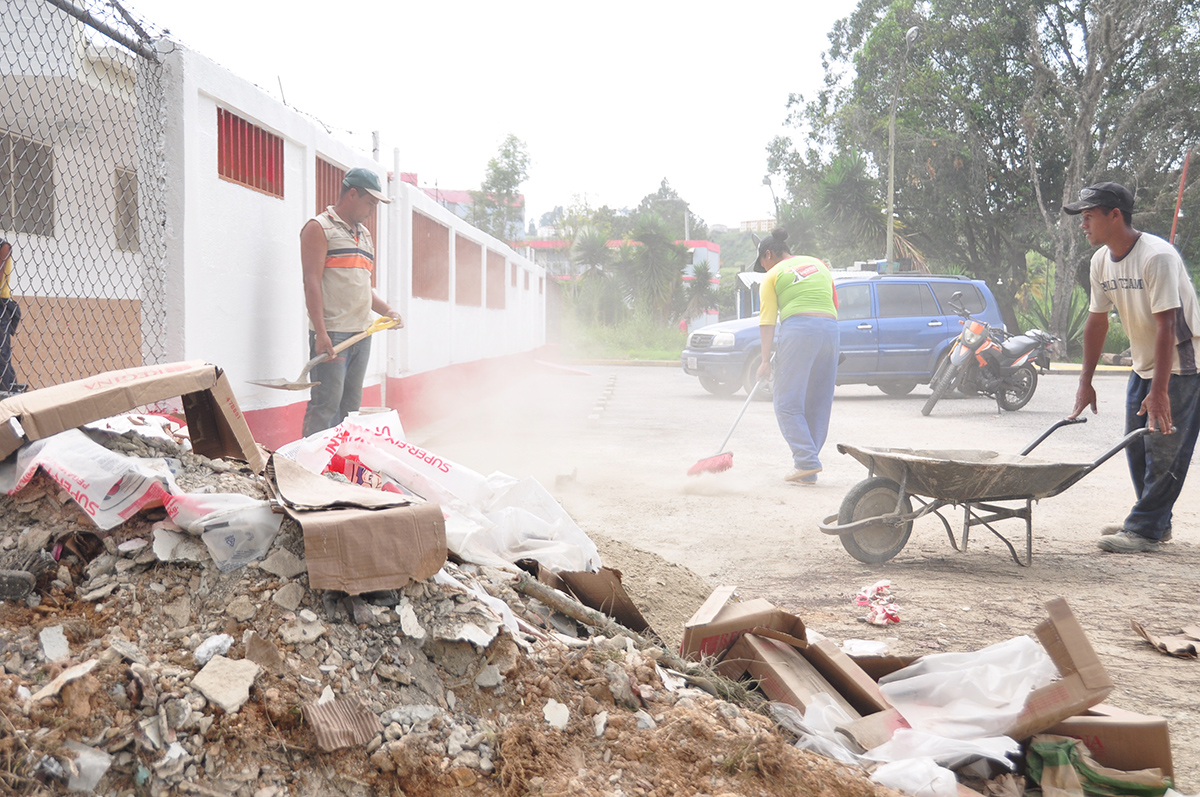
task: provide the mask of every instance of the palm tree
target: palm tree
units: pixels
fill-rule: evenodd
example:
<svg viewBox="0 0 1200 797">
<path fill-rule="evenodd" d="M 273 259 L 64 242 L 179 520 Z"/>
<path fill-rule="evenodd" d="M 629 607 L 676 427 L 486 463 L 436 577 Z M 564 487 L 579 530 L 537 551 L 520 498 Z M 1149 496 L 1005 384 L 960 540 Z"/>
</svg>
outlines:
<svg viewBox="0 0 1200 797">
<path fill-rule="evenodd" d="M 685 319 L 691 319 L 717 307 L 717 294 L 712 282 L 713 276 L 710 267 L 706 264 L 695 264 L 693 268 L 693 278 L 686 288 L 686 303 L 683 314 Z"/>
<path fill-rule="evenodd" d="M 854 153 L 837 156 L 818 180 L 815 193 L 815 207 L 822 221 L 834 228 L 839 239 L 845 241 L 885 241 L 888 220 L 878 200 L 876 181 L 866 173 L 866 164 L 861 155 Z M 897 231 L 895 236 L 896 256 L 910 258 L 920 269 L 925 267 L 924 256 L 907 237 L 898 232 L 904 225 L 896 221 Z"/>
<path fill-rule="evenodd" d="M 670 318 L 673 301 L 682 289 L 682 273 L 686 259 L 686 248 L 675 243 L 661 218 L 651 213 L 640 217 L 634 229 L 634 236 L 638 244 L 635 255 L 635 269 L 633 282 L 635 307 L 640 307 L 647 315 L 664 322 Z"/>
</svg>

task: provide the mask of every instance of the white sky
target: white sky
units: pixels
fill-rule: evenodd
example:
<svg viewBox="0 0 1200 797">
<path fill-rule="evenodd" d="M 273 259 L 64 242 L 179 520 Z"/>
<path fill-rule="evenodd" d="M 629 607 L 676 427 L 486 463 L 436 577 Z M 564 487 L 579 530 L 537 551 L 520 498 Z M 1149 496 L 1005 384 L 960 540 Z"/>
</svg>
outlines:
<svg viewBox="0 0 1200 797">
<path fill-rule="evenodd" d="M 654 0 L 578 3 L 537 0 L 430 2 L 403 0 L 127 0 L 125 7 L 278 99 L 281 86 L 288 104 L 320 119 L 358 149 L 370 152 L 372 129 L 381 131 L 381 161 L 391 169 L 393 148 L 399 148 L 401 171 L 418 172 L 420 184 L 449 189 L 478 188 L 489 160 L 510 131 L 526 143 L 532 164 L 524 186 L 528 219 L 583 197 L 592 206 L 633 207 L 665 178 L 709 225 L 772 217 L 771 191 L 763 185 L 768 141 L 783 132 L 788 92 L 814 96 L 822 80 L 821 59 L 833 21 L 852 12 L 855 0 L 821 2 L 693 2 Z"/>
</svg>

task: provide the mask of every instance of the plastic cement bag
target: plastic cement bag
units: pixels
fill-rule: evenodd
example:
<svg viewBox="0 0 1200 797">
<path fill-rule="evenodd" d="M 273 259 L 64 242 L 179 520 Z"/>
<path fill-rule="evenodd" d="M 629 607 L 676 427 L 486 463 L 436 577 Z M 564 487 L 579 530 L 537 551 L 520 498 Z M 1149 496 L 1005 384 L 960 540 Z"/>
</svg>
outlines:
<svg viewBox="0 0 1200 797">
<path fill-rule="evenodd" d="M 72 429 L 25 445 L 18 451 L 14 461 L 0 463 L 0 489 L 9 495 L 24 488 L 40 468 L 66 491 L 98 528 L 107 531 L 121 524 L 143 508 L 160 504 L 176 489 L 172 473 L 180 467 L 178 460 L 133 458 L 108 450 L 77 429 Z"/>
<path fill-rule="evenodd" d="M 770 702 L 769 707 L 772 717 L 781 725 L 797 736 L 796 748 L 811 751 L 843 763 L 859 764 L 859 756 L 846 747 L 841 738 L 835 734 L 834 726 L 848 722 L 853 719 L 827 695 L 818 693 L 803 715 L 795 706 L 779 702 Z"/>
<path fill-rule="evenodd" d="M 476 471 L 391 436 L 387 428 L 370 429 L 347 422 L 333 430 L 312 435 L 290 450 L 297 462 L 316 473 L 324 472 L 337 460 L 355 462 L 408 491 L 442 507 L 446 520 L 447 548 L 467 562 L 511 569 L 519 559 L 533 559 L 553 570 L 596 571 L 602 564 L 595 544 L 534 478 L 519 480 L 498 472 L 486 478 Z"/>
<path fill-rule="evenodd" d="M 185 494 L 170 497 L 166 502 L 167 510 L 174 522 L 186 531 L 201 537 L 220 572 L 228 572 L 257 559 L 266 554 L 282 523 L 283 515 L 274 513 L 270 502 L 238 494 Z"/>
<path fill-rule="evenodd" d="M 937 765 L 931 758 L 915 758 L 883 764 L 870 775 L 870 780 L 917 797 L 956 797 L 958 790 L 957 782 L 953 772 Z"/>
<path fill-rule="evenodd" d="M 952 739 L 973 739 L 1001 736 L 1019 715 L 1030 692 L 1051 682 L 1057 674 L 1057 669 L 1041 645 L 1028 636 L 1020 636 L 971 653 L 948 653 L 927 655 L 911 665 L 880 679 L 881 690 L 912 728 Z"/>
<path fill-rule="evenodd" d="M 1003 765 L 1011 771 L 1016 768 L 1009 756 L 1020 755 L 1020 744 L 1007 736 L 990 737 L 971 740 L 950 739 L 911 729 L 897 729 L 889 741 L 866 752 L 862 757 L 868 761 L 888 762 L 920 757 L 930 758 L 940 765 L 953 770 L 977 758 L 982 757 Z"/>
</svg>

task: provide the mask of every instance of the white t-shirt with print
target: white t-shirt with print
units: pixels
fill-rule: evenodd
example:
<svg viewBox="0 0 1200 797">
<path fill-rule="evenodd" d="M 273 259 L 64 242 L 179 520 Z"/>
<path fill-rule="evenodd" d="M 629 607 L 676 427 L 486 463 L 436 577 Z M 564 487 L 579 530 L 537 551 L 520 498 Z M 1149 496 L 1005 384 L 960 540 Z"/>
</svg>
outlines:
<svg viewBox="0 0 1200 797">
<path fill-rule="evenodd" d="M 1115 307 L 1130 341 L 1134 372 L 1146 380 L 1153 377 L 1157 328 L 1153 314 L 1176 308 L 1176 330 L 1172 367 L 1173 374 L 1197 374 L 1197 353 L 1200 349 L 1200 306 L 1194 286 L 1178 252 L 1170 243 L 1154 235 L 1142 233 L 1128 254 L 1119 260 L 1114 260 L 1107 245 L 1094 252 L 1091 263 L 1091 312 L 1107 312 Z"/>
</svg>

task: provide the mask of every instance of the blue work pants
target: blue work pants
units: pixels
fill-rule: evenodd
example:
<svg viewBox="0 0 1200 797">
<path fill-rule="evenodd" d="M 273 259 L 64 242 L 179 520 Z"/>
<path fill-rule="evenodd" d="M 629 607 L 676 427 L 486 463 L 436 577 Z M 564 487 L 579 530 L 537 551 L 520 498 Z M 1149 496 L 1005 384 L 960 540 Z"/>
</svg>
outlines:
<svg viewBox="0 0 1200 797">
<path fill-rule="evenodd" d="M 1172 418 L 1176 431 L 1172 434 L 1152 433 L 1135 441 L 1125 449 L 1137 500 L 1123 525 L 1126 530 L 1157 541 L 1171 528 L 1173 506 L 1180 494 L 1193 454 L 1200 425 L 1200 375 L 1171 375 L 1168 387 Z M 1148 417 L 1137 414 L 1150 389 L 1151 381 L 1131 372 L 1127 388 L 1126 419 L 1126 433 L 1147 426 Z"/>
<path fill-rule="evenodd" d="M 827 438 L 834 392 L 839 354 L 839 334 L 836 320 L 827 318 L 795 315 L 783 320 L 776 333 L 773 390 L 774 407 L 780 429 L 792 452 L 795 469 L 803 470 L 821 469 L 819 453 Z"/>
<path fill-rule="evenodd" d="M 312 388 L 303 423 L 303 437 L 339 425 L 351 411 L 356 411 L 361 407 L 363 382 L 367 371 L 372 338 L 368 337 L 342 351 L 334 361 L 325 361 L 313 367 L 308 380 L 321 383 Z M 335 346 L 358 333 L 350 332 L 330 332 L 329 336 Z M 317 355 L 315 348 L 316 333 L 310 330 L 310 358 Z"/>
</svg>

